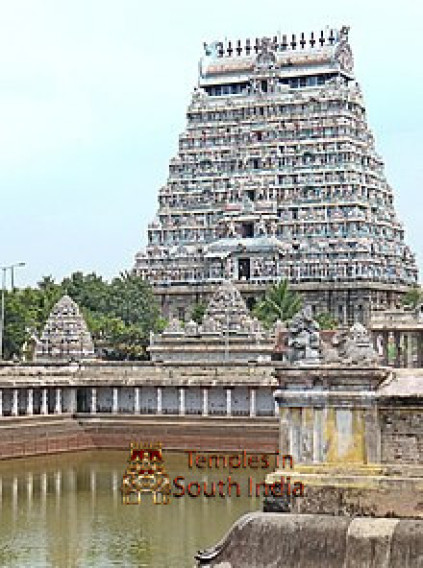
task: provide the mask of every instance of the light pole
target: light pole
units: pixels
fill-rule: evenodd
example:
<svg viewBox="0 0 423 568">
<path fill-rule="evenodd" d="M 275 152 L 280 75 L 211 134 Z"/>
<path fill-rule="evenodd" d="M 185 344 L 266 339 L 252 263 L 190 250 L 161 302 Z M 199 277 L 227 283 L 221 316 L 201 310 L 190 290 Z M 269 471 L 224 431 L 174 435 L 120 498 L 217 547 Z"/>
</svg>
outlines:
<svg viewBox="0 0 423 568">
<path fill-rule="evenodd" d="M 5 302 L 6 280 L 6 275 L 8 270 L 11 270 L 12 290 L 14 286 L 14 269 L 17 267 L 21 267 L 25 266 L 25 262 L 20 262 L 12 265 L 6 266 L 1 266 L 0 268 L 2 272 L 2 280 L 1 303 L 0 326 L 0 361 L 4 360 L 3 359 L 3 344 L 4 334 L 5 312 Z"/>
</svg>

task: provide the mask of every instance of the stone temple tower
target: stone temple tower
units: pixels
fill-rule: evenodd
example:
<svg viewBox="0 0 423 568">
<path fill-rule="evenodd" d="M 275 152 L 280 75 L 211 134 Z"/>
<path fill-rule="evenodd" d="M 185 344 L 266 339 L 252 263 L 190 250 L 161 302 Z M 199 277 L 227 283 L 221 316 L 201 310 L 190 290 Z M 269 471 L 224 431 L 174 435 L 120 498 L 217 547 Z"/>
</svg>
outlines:
<svg viewBox="0 0 423 568">
<path fill-rule="evenodd" d="M 188 307 L 197 301 L 206 301 L 223 279 L 232 279 L 250 304 L 264 292 L 266 286 L 282 278 L 288 278 L 292 287 L 302 293 L 315 312 L 331 312 L 341 323 L 366 322 L 371 311 L 395 305 L 407 288 L 418 280 L 414 256 L 404 242 L 404 231 L 396 216 L 393 203 L 393 192 L 385 177 L 383 161 L 376 151 L 373 136 L 367 122 L 363 97 L 353 72 L 353 57 L 348 38 L 349 27 L 338 30 L 288 36 L 283 35 L 253 40 L 206 43 L 199 67 L 199 80 L 188 109 L 186 130 L 180 136 L 178 154 L 171 159 L 167 183 L 160 189 L 158 213 L 148 229 L 148 246 L 136 255 L 135 271 L 150 281 L 161 300 L 164 311 L 180 318 L 188 317 Z"/>
<path fill-rule="evenodd" d="M 65 294 L 54 306 L 48 318 L 40 338 L 37 342 L 35 356 L 37 360 L 66 360 L 73 359 L 75 360 L 94 359 L 95 355 L 94 345 L 89 330 L 76 302 Z"/>
</svg>

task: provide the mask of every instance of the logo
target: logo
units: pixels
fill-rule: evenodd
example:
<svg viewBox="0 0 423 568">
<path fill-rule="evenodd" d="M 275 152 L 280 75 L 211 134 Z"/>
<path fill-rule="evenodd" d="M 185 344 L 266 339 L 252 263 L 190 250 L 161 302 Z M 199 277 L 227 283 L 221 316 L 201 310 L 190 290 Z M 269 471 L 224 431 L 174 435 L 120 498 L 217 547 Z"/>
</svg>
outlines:
<svg viewBox="0 0 423 568">
<path fill-rule="evenodd" d="M 161 443 L 153 444 L 143 444 L 131 443 L 130 454 L 128 461 L 128 465 L 123 475 L 121 489 L 123 504 L 140 504 L 142 499 L 142 494 L 152 494 L 154 504 L 168 504 L 170 501 L 171 487 L 169 477 L 165 470 Z"/>
<path fill-rule="evenodd" d="M 172 497 L 179 498 L 186 496 L 193 498 L 201 497 L 208 498 L 230 498 L 245 495 L 249 497 L 272 496 L 278 498 L 304 497 L 304 483 L 292 480 L 290 475 L 284 475 L 285 467 L 292 471 L 294 464 L 293 458 L 290 454 L 283 455 L 279 452 L 261 453 L 249 453 L 245 450 L 234 453 L 225 453 L 203 452 L 195 450 L 184 450 L 188 458 L 187 469 L 191 472 L 195 469 L 202 478 L 186 479 L 184 475 L 178 475 L 171 480 L 165 469 L 161 443 L 131 443 L 128 464 L 122 478 L 121 491 L 123 504 L 141 504 L 143 494 L 151 494 L 154 504 L 169 504 Z M 237 481 L 235 472 L 246 469 L 255 471 L 263 481 L 258 481 L 252 476 L 239 476 Z M 227 470 L 228 475 L 219 479 L 208 478 L 208 473 Z M 266 469 L 273 471 L 268 482 L 262 479 Z"/>
</svg>

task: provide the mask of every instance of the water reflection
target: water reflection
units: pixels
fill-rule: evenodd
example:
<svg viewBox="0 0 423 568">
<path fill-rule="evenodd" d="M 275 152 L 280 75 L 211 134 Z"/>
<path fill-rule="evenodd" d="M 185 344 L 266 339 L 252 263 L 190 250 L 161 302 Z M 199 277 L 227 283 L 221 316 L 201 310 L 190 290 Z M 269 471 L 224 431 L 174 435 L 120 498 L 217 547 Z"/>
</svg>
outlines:
<svg viewBox="0 0 423 568">
<path fill-rule="evenodd" d="M 122 505 L 120 491 L 121 477 L 126 465 L 127 452 L 105 452 L 99 451 L 64 455 L 0 462 L 0 503 L 2 513 L 0 523 L 0 566 L 15 567 L 85 567 L 123 566 L 127 567 L 182 568 L 193 566 L 193 556 L 196 551 L 217 541 L 242 513 L 260 508 L 260 499 L 247 497 L 248 476 L 252 474 L 257 482 L 262 481 L 265 471 L 246 470 L 232 473 L 232 477 L 241 485 L 241 497 L 223 498 L 189 497 L 173 498 L 170 505 L 154 506 L 150 496 L 145 496 L 140 506 Z M 171 479 L 181 474 L 189 481 L 209 482 L 227 479 L 228 470 L 210 473 L 188 468 L 186 454 L 164 453 L 166 467 Z"/>
</svg>

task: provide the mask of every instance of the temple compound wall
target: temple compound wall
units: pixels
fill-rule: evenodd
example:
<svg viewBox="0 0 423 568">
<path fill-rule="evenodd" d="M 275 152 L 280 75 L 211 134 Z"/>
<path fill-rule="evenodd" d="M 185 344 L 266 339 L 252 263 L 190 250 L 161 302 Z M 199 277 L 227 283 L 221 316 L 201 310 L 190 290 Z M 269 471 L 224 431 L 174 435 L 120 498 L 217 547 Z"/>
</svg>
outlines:
<svg viewBox="0 0 423 568">
<path fill-rule="evenodd" d="M 422 430 L 423 370 L 388 369 L 379 367 L 347 369 L 341 367 L 300 369 L 269 363 L 242 365 L 231 364 L 209 365 L 181 364 L 177 365 L 86 363 L 30 365 L 0 365 L 0 426 L 3 442 L 8 440 L 20 446 L 20 437 L 25 430 L 31 439 L 31 424 L 48 433 L 54 423 L 52 432 L 60 425 L 69 431 L 76 441 L 79 435 L 89 447 L 124 447 L 130 433 L 152 440 L 155 435 L 169 441 L 171 448 L 198 447 L 200 434 L 204 449 L 245 448 L 259 451 L 265 447 L 274 451 L 279 445 L 284 454 L 291 453 L 298 464 L 341 463 L 349 460 L 356 463 L 423 464 Z M 44 440 L 37 430 L 38 444 Z M 4 449 L 3 457 L 11 455 Z M 75 448 L 83 447 L 75 441 Z"/>
<path fill-rule="evenodd" d="M 2 365 L 0 369 L 0 458 L 78 449 L 101 448 L 127 448 L 133 440 L 160 441 L 169 449 L 236 450 L 240 448 L 250 451 L 276 451 L 278 436 L 277 414 L 273 393 L 276 386 L 271 364 L 175 364 L 169 365 L 92 362 L 66 363 L 49 363 L 42 364 Z"/>
</svg>

